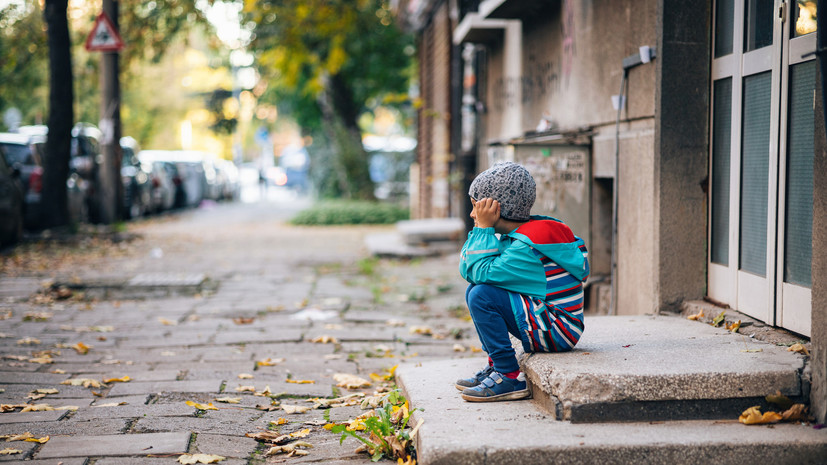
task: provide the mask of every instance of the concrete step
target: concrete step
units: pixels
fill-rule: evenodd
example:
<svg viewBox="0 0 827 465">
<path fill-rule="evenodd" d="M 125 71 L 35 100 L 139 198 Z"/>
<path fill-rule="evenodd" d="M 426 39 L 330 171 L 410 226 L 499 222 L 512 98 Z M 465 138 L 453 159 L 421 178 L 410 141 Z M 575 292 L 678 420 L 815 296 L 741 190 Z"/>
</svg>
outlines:
<svg viewBox="0 0 827 465">
<path fill-rule="evenodd" d="M 396 224 L 396 231 L 392 233 L 379 233 L 366 236 L 365 245 L 371 254 L 379 256 L 408 257 L 421 257 L 454 253 L 460 250 L 464 233 L 464 223 L 457 218 L 409 220 L 401 221 Z"/>
<path fill-rule="evenodd" d="M 650 421 L 735 418 L 748 407 L 758 405 L 766 408 L 765 396 L 779 391 L 796 402 L 806 402 L 809 387 L 802 380 L 804 357 L 779 346 L 751 339 L 747 328 L 741 328 L 742 334 L 676 316 L 604 316 L 586 318 L 586 329 L 574 351 L 556 354 L 540 353 L 521 355 L 521 365 L 529 380 L 535 400 L 558 419 L 577 422 L 626 421 Z"/>
<path fill-rule="evenodd" d="M 415 412 L 411 424 L 424 420 L 416 436 L 417 462 L 422 465 L 445 464 L 474 464 L 523 465 L 535 463 L 574 464 L 683 464 L 710 463 L 728 465 L 751 465 L 763 459 L 775 464 L 824 464 L 827 456 L 827 429 L 817 430 L 808 425 L 788 423 L 765 426 L 748 426 L 738 423 L 737 419 L 713 420 L 577 423 L 556 420 L 555 415 L 546 413 L 536 401 L 521 401 L 486 403 L 471 403 L 463 401 L 452 384 L 456 378 L 475 372 L 485 360 L 467 359 L 449 360 L 402 365 L 396 371 L 398 383 L 413 407 L 425 410 Z"/>
<path fill-rule="evenodd" d="M 461 219 L 457 218 L 431 218 L 425 219 L 400 221 L 395 225 L 405 243 L 411 245 L 442 241 L 452 241 L 456 242 L 464 239 L 465 225 Z"/>
<path fill-rule="evenodd" d="M 400 366 L 396 372 L 398 382 L 413 406 L 425 410 L 414 415 L 425 420 L 416 439 L 418 458 L 420 464 L 533 463 L 694 463 L 751 464 L 759 457 L 770 457 L 773 463 L 824 463 L 827 456 L 827 431 L 800 424 L 777 424 L 770 426 L 745 426 L 736 421 L 742 411 L 756 404 L 768 409 L 764 397 L 779 391 L 796 401 L 807 401 L 809 387 L 802 377 L 804 358 L 782 347 L 676 316 L 587 317 L 585 334 L 574 351 L 560 354 L 523 354 L 519 357 L 532 389 L 533 400 L 495 403 L 469 403 L 462 400 L 452 383 L 484 367 L 485 359 L 459 359 Z"/>
</svg>

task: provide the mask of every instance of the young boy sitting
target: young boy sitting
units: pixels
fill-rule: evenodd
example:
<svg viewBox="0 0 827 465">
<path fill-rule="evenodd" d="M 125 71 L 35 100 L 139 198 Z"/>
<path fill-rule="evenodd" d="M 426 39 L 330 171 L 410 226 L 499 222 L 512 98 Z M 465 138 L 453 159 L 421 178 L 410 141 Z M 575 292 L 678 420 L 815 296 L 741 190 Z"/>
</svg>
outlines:
<svg viewBox="0 0 827 465">
<path fill-rule="evenodd" d="M 469 193 L 473 207 L 471 216 L 476 223 L 461 251 L 460 273 L 470 284 L 466 291 L 466 301 L 483 349 L 488 355 L 488 366 L 469 378 L 457 380 L 456 385 L 465 400 L 480 402 L 523 399 L 531 395 L 519 365 L 509 337 L 509 333 L 520 339 L 525 352 L 558 352 L 571 350 L 578 341 L 583 331 L 583 284 L 590 273 L 585 242 L 573 234 L 569 227 L 559 220 L 545 216 L 529 216 L 536 197 L 536 184 L 529 172 L 522 166 L 511 162 L 502 162 L 479 174 L 471 184 Z"/>
</svg>

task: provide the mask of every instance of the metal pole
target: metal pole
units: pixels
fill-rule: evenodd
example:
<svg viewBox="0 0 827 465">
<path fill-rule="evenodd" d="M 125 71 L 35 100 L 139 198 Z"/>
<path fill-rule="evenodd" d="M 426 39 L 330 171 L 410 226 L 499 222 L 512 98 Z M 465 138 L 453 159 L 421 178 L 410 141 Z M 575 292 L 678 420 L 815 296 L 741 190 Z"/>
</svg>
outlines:
<svg viewBox="0 0 827 465">
<path fill-rule="evenodd" d="M 100 80 L 101 92 L 101 119 L 99 125 L 103 135 L 101 142 L 103 160 L 98 173 L 100 189 L 98 193 L 101 217 L 100 222 L 107 224 L 112 224 L 122 218 L 122 208 L 123 188 L 120 175 L 121 159 L 121 148 L 119 142 L 121 134 L 119 69 L 119 52 L 113 51 L 102 53 Z M 116 32 L 119 32 L 118 21 L 118 0 L 103 0 L 103 10 L 112 22 Z"/>
</svg>

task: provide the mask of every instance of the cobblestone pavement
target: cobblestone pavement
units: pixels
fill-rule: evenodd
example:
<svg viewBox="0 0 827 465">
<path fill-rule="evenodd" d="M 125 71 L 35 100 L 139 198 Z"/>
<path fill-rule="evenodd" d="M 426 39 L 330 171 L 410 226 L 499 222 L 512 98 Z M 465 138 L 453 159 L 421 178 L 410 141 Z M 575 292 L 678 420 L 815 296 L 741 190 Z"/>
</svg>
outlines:
<svg viewBox="0 0 827 465">
<path fill-rule="evenodd" d="M 0 283 L 0 400 L 6 413 L 0 413 L 0 435 L 32 434 L 36 438 L 50 437 L 46 443 L 13 441 L 0 446 L 20 451 L 0 460 L 33 463 L 93 464 L 176 463 L 182 452 L 214 454 L 226 457 L 222 464 L 265 463 L 369 463 L 369 456 L 353 452 L 359 443 L 350 437 L 340 446 L 338 436 L 323 429 L 324 409 L 290 414 L 281 405 L 313 407 L 312 398 L 332 398 L 360 392 L 370 397 L 379 384 L 370 374 L 384 376 L 395 364 L 440 358 L 476 357 L 479 344 L 463 303 L 464 284 L 457 273 L 457 255 L 411 260 L 369 258 L 362 244 L 365 234 L 390 231 L 390 227 L 296 227 L 284 221 L 308 202 L 290 198 L 279 201 L 209 205 L 196 210 L 130 223 L 120 241 L 102 237 L 77 241 L 29 242 L 4 253 Z M 264 455 L 270 447 L 245 435 L 270 428 L 284 434 L 310 428 L 305 440 L 313 445 L 307 456 Z M 335 373 L 351 374 L 373 382 L 370 388 L 351 390 L 336 386 Z M 345 421 L 363 413 L 358 405 L 330 409 L 330 421 Z M 22 411 L 22 405 L 47 405 L 56 410 Z M 199 410 L 185 402 L 213 404 L 218 410 Z M 221 402 L 227 398 L 238 398 L 238 403 Z M 282 417 L 288 423 L 273 426 Z"/>
</svg>

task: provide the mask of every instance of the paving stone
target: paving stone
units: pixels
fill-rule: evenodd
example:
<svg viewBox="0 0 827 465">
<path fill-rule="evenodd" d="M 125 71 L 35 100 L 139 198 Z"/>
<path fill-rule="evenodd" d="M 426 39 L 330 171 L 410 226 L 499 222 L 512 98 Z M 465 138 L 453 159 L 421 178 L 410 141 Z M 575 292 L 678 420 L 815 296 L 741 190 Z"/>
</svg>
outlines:
<svg viewBox="0 0 827 465">
<path fill-rule="evenodd" d="M 132 426 L 132 431 L 138 433 L 185 431 L 189 431 L 197 433 L 219 433 L 230 436 L 243 437 L 249 432 L 255 430 L 254 423 L 261 416 L 262 412 L 250 409 L 207 411 L 203 417 L 153 417 L 141 418 Z"/>
<path fill-rule="evenodd" d="M 214 454 L 230 458 L 247 458 L 254 452 L 258 445 L 257 441 L 251 438 L 244 437 L 242 438 L 220 434 L 199 433 L 196 438 L 192 453 Z"/>
<path fill-rule="evenodd" d="M 258 343 L 297 342 L 302 341 L 303 330 L 295 329 L 284 329 L 280 328 L 276 330 L 272 329 L 268 330 L 230 330 L 218 332 L 215 338 L 215 344 L 237 344 Z"/>
<path fill-rule="evenodd" d="M 0 398 L 5 399 L 26 399 L 30 392 L 36 389 L 47 388 L 54 388 L 59 390 L 58 394 L 48 394 L 48 399 L 93 399 L 94 395 L 90 389 L 81 386 L 77 386 L 54 384 L 38 384 L 36 385 L 6 385 L 4 393 L 0 394 Z"/>
<path fill-rule="evenodd" d="M 222 383 L 221 380 L 198 380 L 194 381 L 168 381 L 118 383 L 109 391 L 109 396 L 118 396 L 140 394 L 150 394 L 170 391 L 175 392 L 211 392 L 218 393 Z"/>
<path fill-rule="evenodd" d="M 76 374 L 80 373 L 91 374 L 95 374 L 102 377 L 100 374 L 112 372 L 114 370 L 121 370 L 133 372 L 148 371 L 152 369 L 152 365 L 145 363 L 128 363 L 124 361 L 120 363 L 105 363 L 99 362 L 90 364 L 80 363 L 63 363 L 57 362 L 50 365 L 50 371 L 57 369 L 63 370 L 68 374 Z"/>
<path fill-rule="evenodd" d="M 318 360 L 322 360 L 325 356 L 332 355 L 336 350 L 336 345 L 332 344 L 319 344 L 305 343 L 301 344 L 291 343 L 285 343 L 267 344 L 255 343 L 246 345 L 246 350 L 252 353 L 254 360 L 262 360 L 266 358 L 276 359 L 283 358 L 291 358 L 296 355 L 302 355 L 315 356 Z"/>
<path fill-rule="evenodd" d="M 316 338 L 324 336 L 335 337 L 339 342 L 360 341 L 373 341 L 392 342 L 396 340 L 401 332 L 398 328 L 389 327 L 386 325 L 364 325 L 352 325 L 344 326 L 340 329 L 326 329 L 322 326 L 313 328 L 305 332 L 305 340 L 310 341 Z"/>
<path fill-rule="evenodd" d="M 126 434 L 98 436 L 55 437 L 45 444 L 37 454 L 37 458 L 49 458 L 87 456 L 120 456 L 158 454 L 172 454 L 186 451 L 190 440 L 190 432 L 171 432 L 169 433 Z"/>
<path fill-rule="evenodd" d="M 121 396 L 109 396 L 101 398 L 97 398 L 92 405 L 99 405 L 114 402 L 125 402 L 129 405 L 147 405 L 148 400 L 154 399 L 155 394 L 142 394 L 144 395 Z"/>
<path fill-rule="evenodd" d="M 29 460 L 24 463 L 27 465 L 87 465 L 87 458 L 83 457 L 78 457 L 76 458 L 70 458 L 66 459 L 62 458 L 56 459 Z"/>
<path fill-rule="evenodd" d="M 178 458 L 181 455 L 177 454 L 172 457 L 130 457 L 104 458 L 96 460 L 94 465 L 179 465 Z M 246 465 L 248 460 L 229 458 L 218 462 L 222 465 Z"/>
<path fill-rule="evenodd" d="M 193 334 L 177 331 L 166 337 L 144 338 L 131 337 L 120 342 L 122 347 L 139 348 L 152 348 L 182 346 L 204 345 L 211 341 L 213 334 L 212 332 L 199 334 Z"/>
<path fill-rule="evenodd" d="M 4 442 L 2 445 L 2 449 L 9 448 L 22 451 L 20 453 L 11 455 L 0 455 L 0 462 L 22 461 L 30 457 L 37 444 L 31 442 L 16 441 L 12 442 Z"/>
<path fill-rule="evenodd" d="M 131 405 L 122 405 L 107 407 L 88 407 L 80 409 L 72 416 L 72 420 L 82 421 L 106 418 L 132 418 L 155 417 L 184 416 L 194 416 L 196 410 L 183 402 L 169 404 Z M 108 399 L 109 402 L 102 400 L 97 405 L 109 403 L 121 402 L 118 398 Z"/>
<path fill-rule="evenodd" d="M 24 425 L 18 424 L 10 424 L 4 425 L 0 424 L 0 434 L 16 434 L 20 433 L 21 428 L 39 437 L 45 436 L 72 435 L 100 435 L 119 434 L 126 428 L 128 419 L 99 419 L 92 421 L 74 421 L 71 419 L 61 421 L 39 422 L 32 422 Z"/>
<path fill-rule="evenodd" d="M 5 371 L 11 371 L 16 373 L 29 372 L 33 372 L 38 371 L 41 367 L 41 365 L 33 363 L 19 361 L 7 360 L 2 360 L 0 363 L 0 370 Z"/>
<path fill-rule="evenodd" d="M 65 374 L 37 373 L 19 373 L 0 371 L 0 384 L 59 384 L 63 381 L 70 378 L 72 376 Z"/>
<path fill-rule="evenodd" d="M 50 421 L 58 421 L 67 414 L 67 411 L 42 411 L 40 412 L 27 412 L 5 413 L 0 416 L 0 425 L 9 424 L 24 423 Z"/>
</svg>

